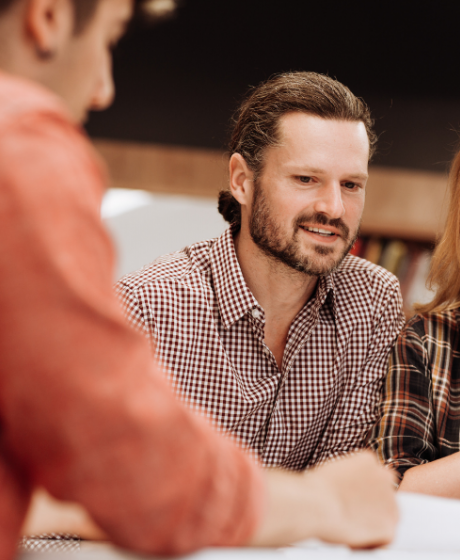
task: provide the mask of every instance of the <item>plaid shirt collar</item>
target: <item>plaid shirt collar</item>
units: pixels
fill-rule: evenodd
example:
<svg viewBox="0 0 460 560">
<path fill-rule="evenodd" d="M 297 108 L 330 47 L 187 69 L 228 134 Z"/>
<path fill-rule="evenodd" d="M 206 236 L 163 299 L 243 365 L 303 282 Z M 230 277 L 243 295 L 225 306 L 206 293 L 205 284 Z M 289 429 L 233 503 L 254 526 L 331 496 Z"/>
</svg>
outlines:
<svg viewBox="0 0 460 560">
<path fill-rule="evenodd" d="M 233 239 L 232 228 L 228 228 L 217 240 L 210 252 L 210 261 L 212 280 L 224 328 L 228 329 L 248 312 L 252 312 L 256 315 L 259 314 L 259 319 L 264 320 L 264 310 L 259 304 L 247 285 L 237 258 Z M 314 307 L 317 311 L 327 302 L 330 306 L 336 323 L 337 319 L 334 286 L 334 272 L 324 277 L 320 277 L 314 296 Z M 299 314 L 305 313 L 310 299 Z"/>
</svg>

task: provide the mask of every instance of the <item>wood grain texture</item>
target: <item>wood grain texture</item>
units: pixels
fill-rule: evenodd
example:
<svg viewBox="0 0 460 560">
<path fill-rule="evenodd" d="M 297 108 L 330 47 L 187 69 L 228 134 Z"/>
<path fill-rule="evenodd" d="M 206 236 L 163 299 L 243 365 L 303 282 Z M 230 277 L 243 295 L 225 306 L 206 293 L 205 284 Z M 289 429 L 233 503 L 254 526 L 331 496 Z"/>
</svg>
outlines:
<svg viewBox="0 0 460 560">
<path fill-rule="evenodd" d="M 111 178 L 111 186 L 121 188 L 132 188 L 164 193 L 193 195 L 216 198 L 219 191 L 227 186 L 227 157 L 221 151 L 168 146 L 101 140 L 95 140 L 94 145 L 107 164 Z"/>
<path fill-rule="evenodd" d="M 107 164 L 111 178 L 111 186 L 115 187 L 141 189 L 156 192 L 191 195 L 216 198 L 219 191 L 227 186 L 228 176 L 227 166 L 228 158 L 222 151 L 105 140 L 95 140 L 94 145 Z M 371 167 L 366 198 L 366 204 L 362 224 L 362 233 L 407 239 L 434 241 L 442 231 L 447 203 L 446 191 L 447 179 L 445 174 L 391 168 Z"/>
<path fill-rule="evenodd" d="M 442 174 L 391 168 L 371 167 L 366 197 L 366 203 L 362 223 L 362 233 L 377 234 L 384 236 L 427 241 L 434 241 L 442 231 L 446 215 L 447 201 L 447 176 Z"/>
</svg>

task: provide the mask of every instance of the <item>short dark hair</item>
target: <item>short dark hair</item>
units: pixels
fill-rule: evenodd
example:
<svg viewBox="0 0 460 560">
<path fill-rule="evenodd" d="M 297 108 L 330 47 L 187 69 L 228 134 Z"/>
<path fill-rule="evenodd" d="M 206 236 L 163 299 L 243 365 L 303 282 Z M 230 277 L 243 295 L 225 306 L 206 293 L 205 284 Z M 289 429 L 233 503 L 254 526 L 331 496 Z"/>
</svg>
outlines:
<svg viewBox="0 0 460 560">
<path fill-rule="evenodd" d="M 336 80 L 314 72 L 290 72 L 277 75 L 251 90 L 236 112 L 233 118 L 234 125 L 228 148 L 229 154 L 239 153 L 244 159 L 254 175 L 255 182 L 263 169 L 265 151 L 269 147 L 279 145 L 279 124 L 281 117 L 288 113 L 297 112 L 305 113 L 328 119 L 363 122 L 369 139 L 370 159 L 375 151 L 377 137 L 373 127 L 374 123 L 369 109 L 363 100 L 357 97 L 345 86 Z M 240 227 L 241 217 L 240 205 L 227 188 L 219 193 L 218 209 L 225 219 L 237 229 Z"/>
<path fill-rule="evenodd" d="M 73 4 L 75 15 L 74 30 L 76 34 L 82 32 L 92 17 L 100 0 L 71 0 Z M 135 10 L 139 12 L 144 10 L 148 13 L 155 11 L 155 0 L 135 0 Z M 13 5 L 18 0 L 0 0 L 0 15 Z"/>
</svg>

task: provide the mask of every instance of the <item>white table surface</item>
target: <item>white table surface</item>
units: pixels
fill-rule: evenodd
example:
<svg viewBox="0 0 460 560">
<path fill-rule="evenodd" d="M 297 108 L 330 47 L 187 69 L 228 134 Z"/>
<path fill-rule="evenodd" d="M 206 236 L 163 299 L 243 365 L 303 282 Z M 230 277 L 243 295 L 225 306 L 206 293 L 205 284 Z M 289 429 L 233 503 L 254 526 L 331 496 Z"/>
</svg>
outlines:
<svg viewBox="0 0 460 560">
<path fill-rule="evenodd" d="M 216 548 L 208 549 L 186 556 L 186 560 L 330 560 L 338 559 L 365 560 L 460 560 L 460 500 L 449 500 L 412 494 L 399 493 L 400 520 L 395 540 L 389 547 L 363 551 L 353 551 L 343 546 L 330 546 L 319 542 L 311 541 L 280 549 L 228 548 Z M 71 553 L 25 552 L 19 555 L 20 560 L 38 560 L 42 559 L 57 560 L 133 560 L 144 558 L 117 549 L 106 543 L 81 542 L 80 551 Z"/>
<path fill-rule="evenodd" d="M 460 559 L 460 553 L 454 552 L 427 550 L 397 550 L 390 548 L 365 551 L 352 551 L 344 547 L 326 547 L 320 546 L 316 548 L 306 549 L 297 548 L 272 550 L 268 549 L 251 549 L 247 548 L 221 549 L 208 549 L 180 558 L 188 560 L 340 560 L 344 559 L 357 560 L 456 560 Z M 22 560 L 144 560 L 150 559 L 161 560 L 170 560 L 171 556 L 167 558 L 139 556 L 118 550 L 107 544 L 83 543 L 81 551 L 73 553 L 45 552 L 40 553 L 30 552 L 20 554 L 18 558 Z"/>
</svg>

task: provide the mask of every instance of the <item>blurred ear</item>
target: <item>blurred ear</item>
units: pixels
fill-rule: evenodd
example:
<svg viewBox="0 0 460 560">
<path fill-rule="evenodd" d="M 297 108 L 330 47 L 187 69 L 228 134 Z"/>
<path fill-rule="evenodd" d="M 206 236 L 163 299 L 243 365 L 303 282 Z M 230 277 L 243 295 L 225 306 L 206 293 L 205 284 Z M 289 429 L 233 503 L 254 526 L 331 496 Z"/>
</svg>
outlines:
<svg viewBox="0 0 460 560">
<path fill-rule="evenodd" d="M 253 173 L 249 168 L 244 158 L 239 153 L 235 153 L 230 157 L 229 167 L 230 189 L 235 199 L 242 205 L 249 206 L 252 200 L 253 186 Z"/>
<path fill-rule="evenodd" d="M 74 15 L 73 6 L 70 0 L 29 0 L 26 12 L 26 31 L 29 38 L 35 47 L 38 56 L 44 59 L 51 58 L 63 48 L 68 40 L 73 35 L 74 19 Z"/>
</svg>

